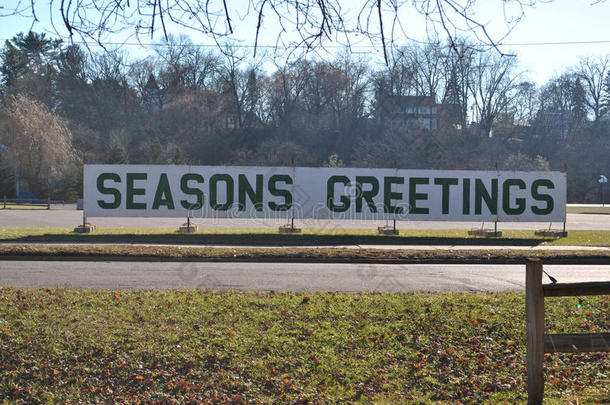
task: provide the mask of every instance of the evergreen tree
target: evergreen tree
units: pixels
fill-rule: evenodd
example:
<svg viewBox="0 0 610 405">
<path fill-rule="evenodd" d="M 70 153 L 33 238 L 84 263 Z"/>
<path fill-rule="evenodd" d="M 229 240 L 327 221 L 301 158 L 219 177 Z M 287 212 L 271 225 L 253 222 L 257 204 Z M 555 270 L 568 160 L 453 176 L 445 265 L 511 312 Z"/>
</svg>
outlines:
<svg viewBox="0 0 610 405">
<path fill-rule="evenodd" d="M 345 167 L 345 166 L 344 162 L 340 159 L 338 154 L 333 152 L 323 164 L 323 167 L 338 168 Z"/>
<path fill-rule="evenodd" d="M 15 193 L 15 181 L 12 168 L 7 165 L 7 163 L 3 159 L 3 157 L 0 149 L 0 198 L 6 197 L 10 198 L 14 197 Z"/>
<path fill-rule="evenodd" d="M 109 149 L 106 155 L 105 163 L 110 164 L 126 164 L 128 163 L 126 151 L 118 138 L 113 137 L 110 143 Z"/>
<path fill-rule="evenodd" d="M 182 165 L 186 164 L 186 159 L 182 150 L 179 146 L 174 146 L 171 157 L 169 163 L 177 165 Z"/>
<path fill-rule="evenodd" d="M 73 45 L 63 48 L 59 56 L 57 76 L 55 82 L 55 100 L 59 110 L 70 120 L 91 126 L 89 119 L 93 97 L 92 96 L 92 88 L 86 79 L 87 59 L 83 50 L 77 45 Z"/>
<path fill-rule="evenodd" d="M 573 120 L 575 125 L 580 125 L 586 122 L 587 117 L 586 94 L 581 82 L 578 77 L 573 83 L 571 91 L 571 109 Z"/>
<path fill-rule="evenodd" d="M 43 101 L 48 107 L 53 107 L 53 88 L 58 69 L 58 59 L 61 47 L 61 40 L 48 39 L 45 34 L 40 34 L 30 31 L 25 36 L 22 32 L 6 42 L 0 53 L 0 72 L 2 76 L 2 81 L 12 93 L 20 93 L 25 94 L 32 98 Z"/>
<path fill-rule="evenodd" d="M 51 76 L 57 69 L 56 65 L 60 50 L 61 44 L 61 40 L 48 39 L 44 33 L 40 34 L 31 31 L 26 35 L 19 33 L 10 40 L 5 42 L 5 47 L 2 52 L 2 64 L 0 70 L 4 76 L 4 81 L 6 85 L 13 85 L 16 80 L 24 76 L 28 71 L 41 76 Z"/>
<path fill-rule="evenodd" d="M 144 163 L 151 164 L 167 164 L 164 147 L 158 138 L 154 137 L 153 139 L 147 142 L 144 146 Z"/>
<path fill-rule="evenodd" d="M 15 85 L 15 84 L 19 78 L 24 76 L 27 71 L 28 61 L 26 54 L 22 52 L 15 46 L 11 42 L 7 40 L 1 56 L 2 60 L 2 64 L 0 67 L 0 73 L 2 73 L 2 83 L 8 87 Z"/>
</svg>

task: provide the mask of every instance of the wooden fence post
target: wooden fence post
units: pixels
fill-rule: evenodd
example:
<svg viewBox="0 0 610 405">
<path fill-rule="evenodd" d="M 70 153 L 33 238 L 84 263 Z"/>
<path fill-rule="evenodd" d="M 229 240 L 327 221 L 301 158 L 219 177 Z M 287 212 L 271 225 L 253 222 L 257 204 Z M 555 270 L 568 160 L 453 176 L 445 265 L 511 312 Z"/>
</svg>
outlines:
<svg viewBox="0 0 610 405">
<path fill-rule="evenodd" d="M 544 327 L 545 322 L 544 299 L 542 281 L 542 273 L 543 269 L 541 260 L 529 259 L 526 265 L 526 307 L 527 329 L 527 371 L 528 393 L 528 405 L 538 405 L 542 404 L 544 389 L 544 375 L 543 371 L 544 351 Z"/>
</svg>

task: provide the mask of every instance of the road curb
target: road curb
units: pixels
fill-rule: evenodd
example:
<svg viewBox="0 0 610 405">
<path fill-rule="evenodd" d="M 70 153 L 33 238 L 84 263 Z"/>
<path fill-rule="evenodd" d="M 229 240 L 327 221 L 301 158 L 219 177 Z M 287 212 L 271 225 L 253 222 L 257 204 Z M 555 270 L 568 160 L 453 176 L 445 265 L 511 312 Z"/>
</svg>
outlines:
<svg viewBox="0 0 610 405">
<path fill-rule="evenodd" d="M 253 263 L 312 263 L 320 264 L 324 263 L 333 264 L 393 264 L 397 265 L 404 264 L 470 264 L 474 265 L 493 264 L 526 264 L 527 257 L 502 258 L 492 257 L 488 259 L 482 258 L 417 258 L 395 259 L 363 258 L 316 258 L 282 257 L 241 258 L 219 257 L 203 258 L 193 257 L 181 258 L 150 256 L 122 256 L 118 255 L 92 256 L 28 255 L 0 255 L 0 261 L 53 261 L 60 262 L 64 261 L 77 262 L 198 262 L 211 263 L 218 262 Z M 543 259 L 545 264 L 578 265 L 610 265 L 610 257 L 578 257 L 567 257 L 547 258 Z"/>
</svg>

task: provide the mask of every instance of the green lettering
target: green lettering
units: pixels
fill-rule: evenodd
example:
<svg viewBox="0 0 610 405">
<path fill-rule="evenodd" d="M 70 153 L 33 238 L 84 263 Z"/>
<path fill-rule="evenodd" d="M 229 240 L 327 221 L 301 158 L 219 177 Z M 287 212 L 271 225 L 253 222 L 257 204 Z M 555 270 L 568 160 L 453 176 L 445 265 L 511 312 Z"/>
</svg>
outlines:
<svg viewBox="0 0 610 405">
<path fill-rule="evenodd" d="M 470 213 L 470 179 L 463 179 L 463 215 L 469 215 Z"/>
<path fill-rule="evenodd" d="M 327 206 L 331 211 L 336 212 L 344 212 L 348 210 L 350 206 L 350 200 L 348 196 L 342 195 L 340 198 L 340 204 L 336 204 L 334 200 L 334 194 L 335 184 L 339 183 L 345 186 L 349 186 L 350 182 L 349 178 L 345 176 L 331 176 L 327 182 Z"/>
<path fill-rule="evenodd" d="M 445 215 L 449 214 L 450 189 L 450 185 L 458 185 L 458 178 L 435 178 L 434 184 L 442 186 L 442 214 Z"/>
<path fill-rule="evenodd" d="M 475 215 L 481 215 L 482 211 L 482 203 L 484 199 L 486 205 L 488 209 L 492 215 L 497 215 L 498 195 L 498 179 L 491 179 L 491 195 L 481 179 L 475 179 Z"/>
<path fill-rule="evenodd" d="M 288 211 L 292 206 L 293 197 L 290 191 L 277 188 L 277 183 L 282 182 L 288 185 L 292 185 L 294 180 L 288 175 L 281 175 L 273 175 L 269 178 L 268 185 L 269 192 L 272 196 L 279 197 L 283 197 L 285 203 L 281 204 L 278 204 L 272 201 L 268 203 L 269 208 L 273 211 Z"/>
<path fill-rule="evenodd" d="M 414 214 L 429 214 L 429 209 L 427 208 L 417 207 L 416 204 L 418 200 L 427 200 L 429 194 L 425 193 L 417 193 L 417 185 L 422 185 L 429 184 L 429 178 L 418 177 L 414 177 L 409 179 L 409 213 Z"/>
<path fill-rule="evenodd" d="M 509 215 L 517 215 L 521 214 L 525 211 L 526 205 L 526 200 L 523 198 L 517 198 L 515 201 L 517 206 L 513 208 L 510 205 L 510 188 L 514 186 L 518 187 L 520 189 L 525 189 L 526 185 L 524 181 L 520 179 L 507 179 L 503 184 L 503 204 L 502 204 L 504 212 Z"/>
<path fill-rule="evenodd" d="M 403 214 L 403 207 L 397 207 L 391 205 L 393 199 L 402 199 L 402 193 L 398 192 L 392 192 L 392 184 L 404 184 L 404 177 L 384 177 L 384 212 L 387 213 Z"/>
<path fill-rule="evenodd" d="M 198 210 L 202 208 L 204 199 L 203 191 L 198 188 L 193 188 L 189 187 L 188 182 L 190 181 L 194 181 L 200 184 L 204 183 L 204 178 L 199 174 L 193 173 L 189 173 L 182 176 L 181 181 L 181 191 L 185 194 L 191 196 L 196 196 L 198 202 L 192 203 L 187 200 L 181 200 L 181 204 L 184 209 L 191 210 Z"/>
<path fill-rule="evenodd" d="M 220 211 L 225 211 L 229 210 L 233 203 L 234 195 L 234 182 L 231 176 L 227 174 L 216 174 L 210 177 L 210 204 L 212 209 Z M 226 185 L 226 200 L 223 204 L 218 203 L 218 183 L 223 181 Z"/>
<path fill-rule="evenodd" d="M 152 209 L 157 210 L 161 205 L 165 206 L 169 209 L 173 209 L 175 208 L 172 195 L 171 190 L 168 179 L 166 173 L 162 173 L 160 176 L 157 188 L 153 202 Z"/>
<path fill-rule="evenodd" d="M 134 182 L 140 180 L 147 180 L 147 173 L 127 173 L 126 178 L 127 187 L 126 198 L 126 209 L 133 209 L 146 210 L 146 203 L 141 202 L 139 203 L 134 202 L 134 196 L 139 195 L 145 195 L 146 189 L 142 188 L 135 188 Z"/>
<path fill-rule="evenodd" d="M 255 184 L 256 190 L 253 189 L 247 178 L 243 173 L 238 176 L 238 187 L 239 211 L 245 211 L 246 207 L 246 196 L 248 197 L 255 207 L 256 211 L 262 211 L 263 205 L 263 174 L 256 174 L 256 182 Z"/>
<path fill-rule="evenodd" d="M 537 201 L 542 201 L 546 202 L 546 208 L 540 208 L 536 206 L 532 206 L 532 212 L 537 215 L 547 215 L 553 212 L 554 206 L 554 201 L 552 196 L 548 194 L 541 194 L 538 190 L 539 187 L 545 187 L 548 189 L 554 189 L 555 187 L 553 182 L 547 179 L 537 179 L 532 184 L 532 191 L 531 189 L 532 197 Z"/>
<path fill-rule="evenodd" d="M 104 183 L 107 179 L 113 181 L 116 183 L 120 183 L 121 179 L 119 175 L 115 173 L 103 173 L 98 176 L 97 181 L 97 188 L 99 193 L 106 195 L 112 195 L 115 199 L 111 202 L 106 202 L 103 200 L 97 200 L 98 206 L 103 209 L 115 209 L 119 207 L 121 203 L 121 194 L 118 189 L 109 187 L 105 187 Z"/>
<path fill-rule="evenodd" d="M 358 190 L 358 194 L 356 198 L 356 212 L 362 212 L 363 203 L 363 199 L 365 200 L 369 209 L 373 213 L 377 213 L 377 208 L 374 203 L 373 198 L 378 194 L 379 190 L 379 183 L 376 177 L 370 176 L 356 176 L 356 182 Z M 371 190 L 364 190 L 363 184 L 371 185 Z"/>
</svg>

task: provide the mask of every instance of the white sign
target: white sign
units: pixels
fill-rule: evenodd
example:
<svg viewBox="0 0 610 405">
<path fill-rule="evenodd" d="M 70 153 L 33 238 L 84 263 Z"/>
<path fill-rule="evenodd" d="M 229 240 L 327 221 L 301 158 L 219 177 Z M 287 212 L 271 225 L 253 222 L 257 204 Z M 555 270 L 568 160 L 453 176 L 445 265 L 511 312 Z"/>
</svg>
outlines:
<svg viewBox="0 0 610 405">
<path fill-rule="evenodd" d="M 286 218 L 349 219 L 380 219 L 452 221 L 484 221 L 563 222 L 566 217 L 566 174 L 558 172 L 464 171 L 373 169 L 363 168 L 251 167 L 216 166 L 86 165 L 84 171 L 84 214 L 91 217 L 193 217 Z"/>
</svg>

